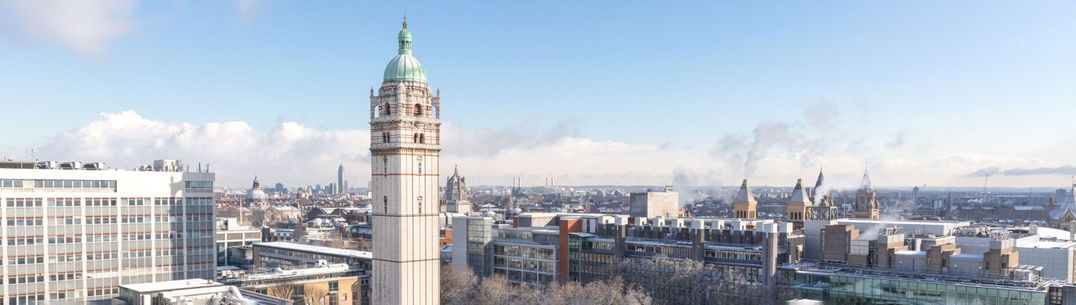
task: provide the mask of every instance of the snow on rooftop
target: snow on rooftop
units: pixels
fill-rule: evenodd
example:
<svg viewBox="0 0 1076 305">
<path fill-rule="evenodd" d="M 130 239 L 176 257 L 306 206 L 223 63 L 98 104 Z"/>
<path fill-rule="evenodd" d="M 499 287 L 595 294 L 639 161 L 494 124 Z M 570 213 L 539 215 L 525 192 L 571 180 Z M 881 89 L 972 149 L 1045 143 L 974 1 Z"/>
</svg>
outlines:
<svg viewBox="0 0 1076 305">
<path fill-rule="evenodd" d="M 1057 249 L 1076 248 L 1076 242 L 1064 241 L 1044 241 L 1040 240 L 1040 241 L 1024 244 L 1018 248 L 1040 248 Z"/>
<path fill-rule="evenodd" d="M 260 246 L 292 250 L 318 253 L 342 256 L 347 256 L 368 259 L 372 259 L 372 252 L 354 250 L 328 247 L 317 246 L 285 242 L 266 242 L 254 244 L 256 246 Z"/>
<path fill-rule="evenodd" d="M 961 253 L 952 255 L 951 254 L 951 258 L 958 258 L 975 260 L 979 260 L 983 259 L 983 253 L 977 253 L 979 254 L 971 253 Z"/>
<path fill-rule="evenodd" d="M 925 256 L 926 252 L 925 251 L 907 250 L 900 250 L 902 251 L 897 251 L 896 250 L 895 255 L 904 255 L 921 256 Z"/>
<path fill-rule="evenodd" d="M 1044 238 L 1054 238 L 1060 240 L 1071 240 L 1071 233 L 1067 231 L 1059 229 L 1053 228 L 1041 227 L 1037 227 L 1037 235 Z"/>
<path fill-rule="evenodd" d="M 142 293 L 173 290 L 180 289 L 203 288 L 219 286 L 223 286 L 223 284 L 210 280 L 202 279 L 190 279 L 186 280 L 177 280 L 146 283 L 134 284 L 127 284 L 121 285 L 121 287 Z"/>
<path fill-rule="evenodd" d="M 970 222 L 962 221 L 961 222 L 953 221 L 918 220 L 883 220 L 863 219 L 843 218 L 838 220 L 839 223 L 845 223 L 849 224 L 854 223 L 875 223 L 887 225 L 958 225 L 965 226 L 970 225 Z"/>
</svg>

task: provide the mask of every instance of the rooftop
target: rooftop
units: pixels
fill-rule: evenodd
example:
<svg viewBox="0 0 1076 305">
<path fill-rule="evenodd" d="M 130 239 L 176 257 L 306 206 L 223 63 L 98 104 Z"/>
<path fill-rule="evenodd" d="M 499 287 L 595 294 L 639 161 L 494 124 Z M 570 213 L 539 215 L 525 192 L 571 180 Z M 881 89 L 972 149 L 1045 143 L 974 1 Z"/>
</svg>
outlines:
<svg viewBox="0 0 1076 305">
<path fill-rule="evenodd" d="M 156 282 L 136 284 L 128 284 L 120 285 L 121 287 L 142 293 L 166 291 L 185 289 L 200 288 L 223 286 L 223 284 L 211 280 L 201 279 L 190 279 L 188 280 L 179 280 Z"/>
<path fill-rule="evenodd" d="M 347 256 L 368 259 L 372 259 L 372 252 L 335 248 L 309 245 L 286 242 L 266 242 L 254 244 L 257 247 L 268 247 L 293 250 L 298 251 L 318 253 L 341 256 Z"/>
<path fill-rule="evenodd" d="M 964 221 L 948 221 L 914 220 L 884 220 L 862 219 L 856 219 L 848 218 L 838 220 L 839 223 L 845 223 L 849 224 L 854 223 L 875 223 L 887 225 L 952 225 L 965 226 L 970 225 L 970 222 Z"/>
</svg>

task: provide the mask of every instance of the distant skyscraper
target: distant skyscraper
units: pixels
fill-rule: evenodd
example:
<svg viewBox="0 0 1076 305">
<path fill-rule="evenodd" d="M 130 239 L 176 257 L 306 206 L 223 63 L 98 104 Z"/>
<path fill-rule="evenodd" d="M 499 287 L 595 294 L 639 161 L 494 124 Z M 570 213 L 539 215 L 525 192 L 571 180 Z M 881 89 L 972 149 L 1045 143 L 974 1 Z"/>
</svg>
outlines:
<svg viewBox="0 0 1076 305">
<path fill-rule="evenodd" d="M 376 96 L 371 88 L 370 106 L 372 179 L 374 260 L 373 267 L 372 304 L 397 305 L 438 304 L 440 287 L 439 274 L 440 269 L 438 204 L 439 188 L 438 176 L 440 143 L 440 98 L 428 86 L 423 68 L 412 54 L 412 40 L 405 20 L 398 36 L 399 53 L 385 68 L 383 83 Z"/>
<path fill-rule="evenodd" d="M 5 304 L 65 304 L 106 303 L 119 292 L 119 285 L 198 278 L 213 278 L 215 273 L 214 220 L 215 199 L 213 192 L 214 173 L 184 172 L 178 162 L 158 161 L 157 165 L 137 171 L 103 170 L 99 166 L 87 167 L 72 162 L 63 167 L 53 167 L 54 162 L 43 162 L 44 166 L 19 169 L 0 168 L 0 207 L 6 220 L 3 230 L 6 241 L 0 244 L 4 272 L 0 278 Z"/>
<path fill-rule="evenodd" d="M 337 193 L 340 194 L 345 192 L 345 190 L 344 186 L 345 186 L 343 177 L 344 175 L 344 168 L 342 164 L 340 164 L 338 168 L 337 187 L 338 188 Z"/>
</svg>

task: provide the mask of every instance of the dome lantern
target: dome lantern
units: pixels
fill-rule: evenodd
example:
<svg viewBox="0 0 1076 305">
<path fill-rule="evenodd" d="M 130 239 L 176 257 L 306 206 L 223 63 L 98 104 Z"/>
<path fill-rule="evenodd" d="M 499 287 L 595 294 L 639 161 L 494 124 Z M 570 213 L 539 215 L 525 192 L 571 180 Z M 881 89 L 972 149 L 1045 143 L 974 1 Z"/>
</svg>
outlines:
<svg viewBox="0 0 1076 305">
<path fill-rule="evenodd" d="M 398 55 L 391 60 L 386 67 L 383 80 L 384 82 L 395 81 L 415 81 L 426 82 L 425 72 L 420 62 L 412 54 L 412 38 L 410 33 L 407 28 L 406 16 L 402 24 L 402 28 L 398 35 Z"/>
</svg>

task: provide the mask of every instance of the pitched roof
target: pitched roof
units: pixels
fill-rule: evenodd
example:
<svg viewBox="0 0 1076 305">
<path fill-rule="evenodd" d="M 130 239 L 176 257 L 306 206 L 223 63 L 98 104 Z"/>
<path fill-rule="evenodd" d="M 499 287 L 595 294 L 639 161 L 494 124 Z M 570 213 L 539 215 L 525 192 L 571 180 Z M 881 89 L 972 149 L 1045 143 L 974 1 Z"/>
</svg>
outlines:
<svg viewBox="0 0 1076 305">
<path fill-rule="evenodd" d="M 756 201 L 755 197 L 751 191 L 750 187 L 748 186 L 747 179 L 743 179 L 741 186 L 737 195 L 734 201 L 741 202 L 751 202 Z"/>
<path fill-rule="evenodd" d="M 872 183 L 870 179 L 869 174 L 866 170 L 861 181 L 861 189 L 865 189 L 869 190 L 873 188 Z"/>
<path fill-rule="evenodd" d="M 1076 182 L 1072 186 L 1070 194 L 1066 197 L 1062 203 L 1057 206 L 1054 210 L 1050 211 L 1050 217 L 1055 220 L 1060 219 L 1065 216 L 1066 213 L 1070 212 L 1076 215 Z"/>
<path fill-rule="evenodd" d="M 797 182 L 795 186 L 791 196 L 790 203 L 801 203 L 805 202 L 809 203 L 810 201 L 809 197 L 806 192 L 802 184 L 802 179 L 797 179 Z"/>
</svg>

